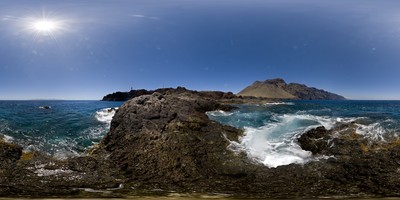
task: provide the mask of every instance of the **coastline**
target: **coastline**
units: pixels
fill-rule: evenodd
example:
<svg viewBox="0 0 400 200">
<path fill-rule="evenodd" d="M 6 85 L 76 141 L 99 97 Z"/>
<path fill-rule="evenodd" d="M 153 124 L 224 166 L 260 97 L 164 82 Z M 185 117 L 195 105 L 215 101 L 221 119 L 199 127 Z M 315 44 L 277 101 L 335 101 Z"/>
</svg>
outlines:
<svg viewBox="0 0 400 200">
<path fill-rule="evenodd" d="M 215 110 L 230 110 L 235 108 L 228 105 L 223 105 L 212 99 L 203 97 L 191 92 L 181 91 L 164 94 L 156 93 L 138 97 L 128 101 L 118 110 L 111 124 L 111 129 L 96 148 L 92 149 L 87 156 L 68 159 L 63 161 L 57 160 L 39 152 L 34 152 L 28 156 L 23 154 L 18 145 L 0 145 L 7 152 L 18 152 L 5 155 L 22 155 L 8 158 L 0 162 L 2 169 L 1 174 L 5 179 L 0 180 L 0 196 L 49 197 L 53 196 L 64 197 L 123 197 L 142 191 L 167 194 L 172 191 L 182 194 L 197 192 L 201 194 L 211 194 L 215 193 L 233 195 L 228 198 L 307 198 L 330 197 L 376 197 L 400 195 L 395 188 L 400 184 L 396 178 L 398 165 L 396 159 L 400 152 L 397 141 L 370 145 L 367 150 L 360 144 L 368 144 L 365 138 L 353 136 L 354 128 L 351 123 L 339 126 L 334 130 L 315 129 L 303 134 L 304 138 L 301 142 L 303 149 L 307 149 L 315 154 L 333 155 L 337 158 L 307 163 L 303 165 L 293 164 L 273 168 L 269 168 L 253 162 L 246 155 L 234 153 L 227 148 L 231 141 L 236 141 L 243 134 L 242 130 L 220 124 L 210 120 L 204 113 Z M 332 138 L 333 131 L 345 130 L 340 137 Z M 325 145 L 327 141 L 335 141 L 335 148 L 329 148 Z"/>
</svg>

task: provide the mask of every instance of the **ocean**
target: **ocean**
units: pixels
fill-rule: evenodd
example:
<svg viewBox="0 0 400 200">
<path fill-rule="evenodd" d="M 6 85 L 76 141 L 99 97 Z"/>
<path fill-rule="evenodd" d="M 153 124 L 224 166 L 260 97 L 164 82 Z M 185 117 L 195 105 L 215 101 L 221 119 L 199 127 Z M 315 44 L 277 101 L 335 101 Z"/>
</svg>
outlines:
<svg viewBox="0 0 400 200">
<path fill-rule="evenodd" d="M 307 130 L 320 126 L 324 126 L 328 129 L 339 123 L 354 122 L 357 126 L 357 133 L 373 140 L 384 141 L 397 136 L 400 132 L 400 101 L 287 101 L 279 103 L 273 103 L 262 105 L 237 105 L 238 109 L 231 112 L 215 111 L 207 113 L 210 119 L 239 128 L 244 129 L 244 135 L 236 142 L 232 141 L 230 147 L 234 151 L 244 151 L 253 159 L 269 167 L 275 167 L 295 163 L 305 163 L 314 159 L 324 159 L 324 157 L 313 157 L 310 152 L 302 150 L 296 142 L 298 137 Z M 42 151 L 61 159 L 84 154 L 88 149 L 100 141 L 103 136 L 109 131 L 111 121 L 115 111 L 124 102 L 92 101 L 0 101 L 0 135 L 6 140 L 14 142 L 23 146 L 25 151 L 37 150 Z"/>
<path fill-rule="evenodd" d="M 56 158 L 63 159 L 73 156 L 81 155 L 92 146 L 100 141 L 103 136 L 108 132 L 112 118 L 115 113 L 115 108 L 121 106 L 123 102 L 91 101 L 42 101 L 0 101 L 0 135 L 6 140 L 14 142 L 23 146 L 25 151 L 39 150 L 55 156 Z"/>
<path fill-rule="evenodd" d="M 302 150 L 297 143 L 297 138 L 306 131 L 319 126 L 323 126 L 328 129 L 332 128 L 339 123 L 346 123 L 353 122 L 357 125 L 356 133 L 368 138 L 372 140 L 381 141 L 397 138 L 400 131 L 400 101 L 357 101 L 347 100 L 345 101 L 291 101 L 261 105 L 238 105 L 239 109 L 230 112 L 214 111 L 207 113 L 210 118 L 221 123 L 239 128 L 244 129 L 244 136 L 240 138 L 239 142 L 231 142 L 230 148 L 234 151 L 246 152 L 248 156 L 258 162 L 270 167 L 276 167 L 293 163 L 297 163 L 301 164 L 316 159 L 326 159 L 327 156 L 313 157 L 310 152 Z"/>
</svg>

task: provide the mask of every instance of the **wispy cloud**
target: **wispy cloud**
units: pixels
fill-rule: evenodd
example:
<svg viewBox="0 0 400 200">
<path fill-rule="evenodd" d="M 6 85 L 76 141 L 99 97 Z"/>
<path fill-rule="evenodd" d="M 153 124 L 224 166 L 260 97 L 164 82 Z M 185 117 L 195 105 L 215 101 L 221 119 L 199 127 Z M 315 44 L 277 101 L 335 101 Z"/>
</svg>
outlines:
<svg viewBox="0 0 400 200">
<path fill-rule="evenodd" d="M 132 17 L 143 18 L 147 17 L 146 16 L 137 14 L 133 14 L 135 15 L 132 15 Z"/>
<path fill-rule="evenodd" d="M 140 14 L 133 14 L 130 16 L 138 18 L 142 18 L 154 20 L 159 20 L 159 18 L 154 16 L 147 16 Z"/>
</svg>

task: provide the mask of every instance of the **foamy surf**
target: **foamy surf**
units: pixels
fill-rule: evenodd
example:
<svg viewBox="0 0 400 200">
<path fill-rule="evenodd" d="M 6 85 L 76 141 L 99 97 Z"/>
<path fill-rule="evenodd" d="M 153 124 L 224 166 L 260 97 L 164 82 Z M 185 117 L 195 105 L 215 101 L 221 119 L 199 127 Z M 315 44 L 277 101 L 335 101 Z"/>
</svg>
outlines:
<svg viewBox="0 0 400 200">
<path fill-rule="evenodd" d="M 264 106 L 269 106 L 284 105 L 294 105 L 294 103 L 292 102 L 273 102 L 269 103 L 265 103 Z"/>
<path fill-rule="evenodd" d="M 244 136 L 239 139 L 239 142 L 232 142 L 231 147 L 234 150 L 240 150 L 246 152 L 249 157 L 269 167 L 276 167 L 293 163 L 302 164 L 312 160 L 312 156 L 311 152 L 303 150 L 297 143 L 297 138 L 303 133 L 308 130 L 322 125 L 328 127 L 332 127 L 337 120 L 326 117 L 308 115 L 284 114 L 284 115 L 275 116 L 276 123 L 270 123 L 264 126 L 257 128 L 245 127 Z"/>
<path fill-rule="evenodd" d="M 228 112 L 221 110 L 215 110 L 217 111 L 212 111 L 206 112 L 207 115 L 216 116 L 214 117 L 223 116 L 230 116 L 234 114 L 233 112 Z"/>
<path fill-rule="evenodd" d="M 303 150 L 298 144 L 297 140 L 302 134 L 311 129 L 316 127 L 323 126 L 328 129 L 335 127 L 338 123 L 348 123 L 360 119 L 356 117 L 342 117 L 322 116 L 311 114 L 303 110 L 292 113 L 278 113 L 272 112 L 261 107 L 243 107 L 240 111 L 228 112 L 216 111 L 207 113 L 209 117 L 218 121 L 244 129 L 244 134 L 237 142 L 232 141 L 229 147 L 232 151 L 244 152 L 252 159 L 257 162 L 261 163 L 268 167 L 274 168 L 279 166 L 293 164 L 303 164 L 313 160 L 319 160 L 325 157 L 314 157 L 311 152 Z M 325 107 L 321 112 L 326 112 Z M 243 126 L 236 126 L 241 123 Z M 311 113 L 315 113 L 314 109 Z M 259 125 L 261 121 L 263 124 Z"/>
<path fill-rule="evenodd" d="M 109 124 L 111 123 L 113 117 L 118 109 L 118 107 L 113 107 L 115 108 L 105 108 L 98 111 L 97 111 L 95 116 L 98 121 L 103 122 Z"/>
</svg>

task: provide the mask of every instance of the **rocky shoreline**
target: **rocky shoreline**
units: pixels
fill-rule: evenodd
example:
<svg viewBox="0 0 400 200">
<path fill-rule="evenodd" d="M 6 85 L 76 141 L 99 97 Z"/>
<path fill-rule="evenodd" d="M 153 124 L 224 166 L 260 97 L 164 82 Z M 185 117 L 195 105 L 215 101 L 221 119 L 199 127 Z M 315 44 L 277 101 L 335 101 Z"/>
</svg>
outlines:
<svg viewBox="0 0 400 200">
<path fill-rule="evenodd" d="M 241 96 L 236 95 L 231 92 L 211 91 L 199 91 L 189 90 L 183 87 L 178 87 L 176 88 L 162 88 L 154 90 L 146 90 L 144 89 L 132 90 L 128 92 L 117 92 L 109 94 L 103 97 L 101 101 L 126 101 L 131 99 L 137 97 L 144 95 L 150 95 L 154 93 L 159 93 L 165 95 L 165 94 L 184 93 L 182 92 L 188 93 L 199 96 L 199 97 L 212 100 L 217 101 L 223 104 L 257 104 L 261 105 L 266 103 L 277 102 L 284 99 L 274 98 L 275 99 L 261 97 Z"/>
<path fill-rule="evenodd" d="M 299 137 L 298 142 L 303 149 L 310 151 L 316 156 L 324 155 L 331 158 L 311 161 L 303 165 L 294 164 L 272 168 L 268 168 L 248 158 L 245 153 L 235 152 L 229 149 L 230 141 L 236 141 L 243 134 L 242 130 L 220 124 L 209 119 L 204 112 L 216 110 L 231 111 L 234 107 L 220 103 L 218 98 L 209 97 L 184 89 L 179 89 L 162 93 L 156 92 L 146 95 L 141 95 L 126 102 L 116 113 L 112 121 L 110 131 L 96 147 L 92 149 L 84 156 L 62 160 L 58 160 L 40 152 L 23 152 L 20 146 L 0 140 L 0 197 L 42 197 L 46 196 L 67 197 L 122 197 L 140 193 L 153 193 L 164 194 L 169 192 L 192 193 L 220 193 L 240 197 L 285 198 L 308 198 L 340 196 L 345 197 L 379 197 L 400 196 L 400 141 L 395 139 L 391 141 L 378 143 L 355 134 L 355 126 L 351 123 L 339 125 L 330 130 L 321 127 L 308 131 Z"/>
</svg>

